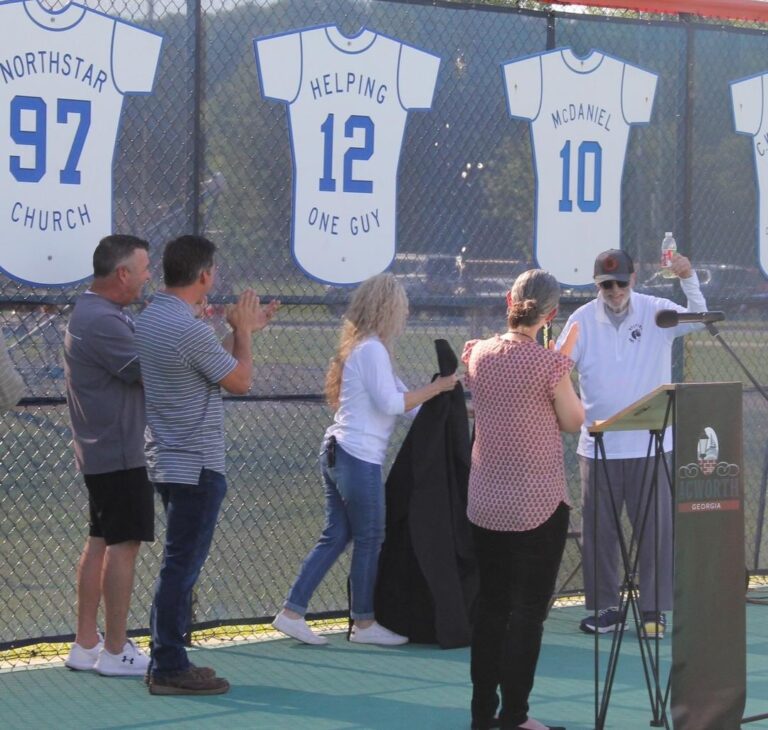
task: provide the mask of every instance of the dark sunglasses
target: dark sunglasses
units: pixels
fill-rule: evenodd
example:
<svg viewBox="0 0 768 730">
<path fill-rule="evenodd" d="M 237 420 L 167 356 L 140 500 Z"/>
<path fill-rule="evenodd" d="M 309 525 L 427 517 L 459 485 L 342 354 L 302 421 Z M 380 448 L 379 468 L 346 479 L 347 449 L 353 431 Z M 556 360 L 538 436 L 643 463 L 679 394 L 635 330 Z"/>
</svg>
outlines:
<svg viewBox="0 0 768 730">
<path fill-rule="evenodd" d="M 612 289 L 614 284 L 618 285 L 618 287 L 622 289 L 626 288 L 629 284 L 629 282 L 618 281 L 614 280 L 607 281 L 603 281 L 598 284 L 602 289 L 607 290 Z"/>
</svg>

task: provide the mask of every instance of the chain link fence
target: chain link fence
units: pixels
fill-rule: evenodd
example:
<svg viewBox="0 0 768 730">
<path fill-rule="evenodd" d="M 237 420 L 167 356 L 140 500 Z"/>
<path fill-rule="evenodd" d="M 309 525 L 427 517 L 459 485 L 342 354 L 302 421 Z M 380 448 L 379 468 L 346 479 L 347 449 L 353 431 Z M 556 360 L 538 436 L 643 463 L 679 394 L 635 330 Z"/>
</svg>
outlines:
<svg viewBox="0 0 768 730">
<path fill-rule="evenodd" d="M 765 71 L 768 43 L 764 28 L 624 13 L 568 14 L 532 2 L 494 6 L 367 0 L 256 0 L 191 0 L 187 2 L 128 1 L 88 3 L 93 8 L 163 34 L 165 41 L 152 95 L 126 98 L 114 161 L 114 229 L 149 239 L 157 288 L 162 242 L 183 232 L 200 232 L 219 244 L 219 273 L 212 322 L 222 328 L 221 305 L 247 286 L 285 303 L 275 323 L 255 339 L 256 379 L 249 397 L 226 399 L 229 491 L 209 559 L 199 584 L 193 618 L 197 628 L 234 624 L 233 635 L 274 615 L 323 522 L 322 490 L 316 460 L 320 437 L 332 416 L 319 395 L 349 290 L 323 285 L 304 276 L 293 262 L 290 249 L 292 159 L 285 105 L 262 98 L 253 50 L 254 38 L 328 23 L 351 35 L 366 26 L 442 57 L 432 109 L 409 114 L 398 171 L 398 253 L 392 265 L 408 290 L 413 315 L 396 353 L 401 376 L 412 387 L 425 383 L 436 369 L 433 340 L 443 336 L 460 352 L 463 342 L 504 328 L 504 292 L 517 274 L 533 265 L 534 175 L 528 123 L 508 117 L 500 63 L 565 45 L 581 56 L 594 48 L 660 74 L 651 124 L 631 130 L 622 185 L 622 244 L 639 264 L 639 284 L 646 289 L 678 300 L 679 288 L 654 277 L 663 231 L 674 230 L 681 251 L 693 260 L 710 307 L 727 311 L 723 334 L 761 383 L 767 383 L 768 283 L 758 267 L 755 251 L 758 203 L 751 143 L 734 132 L 728 82 Z M 18 648 L 71 639 L 74 627 L 75 568 L 87 528 L 86 493 L 74 463 L 64 392 L 61 345 L 72 303 L 83 287 L 35 288 L 0 279 L 2 329 L 28 390 L 22 407 L 2 417 L 2 489 L 0 493 L 0 648 L 5 666 L 23 666 L 29 659 Z M 765 438 L 768 406 L 746 380 L 744 412 L 748 568 L 762 574 L 768 566 L 763 526 L 768 451 Z M 690 337 L 675 350 L 675 377 L 689 381 L 742 380 L 740 370 L 705 332 Z M 158 541 L 141 549 L 129 627 L 144 634 L 162 543 L 162 511 L 158 508 Z M 321 586 L 310 608 L 316 614 L 341 616 L 346 608 L 346 564 L 340 563 Z M 567 468 L 578 528 L 579 485 L 574 440 L 566 438 Z M 559 323 L 593 291 L 565 289 Z M 561 575 L 573 574 L 579 563 L 578 545 L 569 540 Z M 406 429 L 401 425 L 393 441 L 393 455 Z M 578 572 L 568 588 L 579 589 Z"/>
</svg>

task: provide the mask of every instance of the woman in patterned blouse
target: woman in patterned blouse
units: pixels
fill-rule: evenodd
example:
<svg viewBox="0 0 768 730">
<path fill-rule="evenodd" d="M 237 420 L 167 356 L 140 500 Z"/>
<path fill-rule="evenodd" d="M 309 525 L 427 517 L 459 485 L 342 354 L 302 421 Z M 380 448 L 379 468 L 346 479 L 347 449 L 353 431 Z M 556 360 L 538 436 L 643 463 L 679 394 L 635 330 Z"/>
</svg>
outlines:
<svg viewBox="0 0 768 730">
<path fill-rule="evenodd" d="M 528 716 L 528 699 L 533 683 L 548 605 L 552 595 L 568 529 L 569 508 L 560 431 L 578 432 L 585 414 L 569 377 L 573 364 L 569 357 L 579 331 L 573 328 L 560 352 L 544 348 L 536 340 L 536 333 L 556 316 L 560 291 L 557 279 L 543 270 L 530 270 L 520 275 L 507 295 L 508 330 L 505 334 L 466 343 L 462 359 L 467 366 L 466 385 L 471 390 L 475 416 L 475 434 L 469 483 L 468 516 L 472 525 L 480 577 L 480 589 L 472 639 L 471 672 L 473 685 L 472 727 L 480 729 L 497 727 L 527 730 L 546 730 L 548 726 Z M 495 716 L 501 688 L 501 712 Z"/>
</svg>

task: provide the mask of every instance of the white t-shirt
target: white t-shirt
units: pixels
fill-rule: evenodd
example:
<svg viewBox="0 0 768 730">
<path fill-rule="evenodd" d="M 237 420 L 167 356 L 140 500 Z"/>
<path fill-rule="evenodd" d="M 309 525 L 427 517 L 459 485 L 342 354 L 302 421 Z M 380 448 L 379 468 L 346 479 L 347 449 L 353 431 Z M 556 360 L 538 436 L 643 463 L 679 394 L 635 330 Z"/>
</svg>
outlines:
<svg viewBox="0 0 768 730">
<path fill-rule="evenodd" d="M 735 81 L 730 84 L 735 129 L 739 133 L 752 138 L 758 188 L 758 212 L 757 241 L 759 262 L 763 272 L 768 274 L 768 96 L 765 89 L 768 84 L 768 74 L 761 74 L 744 79 Z"/>
<path fill-rule="evenodd" d="M 672 328 L 659 328 L 654 321 L 659 310 L 672 309 L 679 311 L 706 311 L 706 303 L 699 287 L 698 278 L 695 271 L 689 279 L 679 279 L 689 305 L 687 309 L 668 300 L 632 292 L 627 316 L 617 329 L 608 317 L 601 296 L 576 310 L 569 319 L 558 341 L 559 347 L 570 324 L 577 320 L 580 325 L 579 337 L 571 357 L 578 371 L 580 394 L 585 410 L 585 421 L 582 427 L 577 452 L 583 456 L 594 458 L 594 440 L 588 435 L 588 426 L 599 420 L 605 420 L 660 386 L 671 382 L 671 348 L 675 338 L 701 328 L 700 324 L 682 324 Z M 604 441 L 607 459 L 642 458 L 647 455 L 649 435 L 647 431 L 605 432 Z M 667 430 L 664 443 L 665 450 L 671 449 L 671 432 Z"/>
<path fill-rule="evenodd" d="M 397 169 L 408 110 L 430 109 L 440 58 L 368 29 L 353 37 L 346 37 L 334 26 L 328 25 L 255 40 L 254 44 L 263 96 L 287 103 L 294 165 L 293 191 L 292 252 L 297 263 L 306 274 L 321 281 L 338 284 L 355 284 L 386 269 L 394 258 L 396 246 Z"/>
<path fill-rule="evenodd" d="M 579 58 L 567 47 L 502 64 L 510 116 L 530 120 L 536 184 L 534 256 L 538 266 L 551 272 L 560 282 L 570 285 L 585 285 L 592 282 L 594 259 L 603 250 L 621 247 L 621 183 L 630 125 L 649 123 L 658 75 L 594 50 L 586 58 Z"/>
<path fill-rule="evenodd" d="M 92 253 L 99 240 L 112 231 L 112 160 L 124 96 L 151 92 L 163 37 L 73 2 L 58 11 L 50 11 L 33 0 L 0 3 L 0 135 L 6 155 L 0 167 L 0 267 L 14 279 L 37 284 L 64 284 L 82 280 L 92 273 Z"/>
<path fill-rule="evenodd" d="M 326 437 L 334 435 L 343 449 L 353 456 L 369 463 L 382 464 L 395 423 L 396 416 L 405 413 L 405 394 L 408 389 L 394 372 L 389 352 L 379 338 L 372 337 L 359 343 L 348 356 L 343 369 L 339 407 L 334 416 L 334 423 L 326 430 Z M 414 415 L 417 409 L 412 409 L 408 415 Z"/>
</svg>

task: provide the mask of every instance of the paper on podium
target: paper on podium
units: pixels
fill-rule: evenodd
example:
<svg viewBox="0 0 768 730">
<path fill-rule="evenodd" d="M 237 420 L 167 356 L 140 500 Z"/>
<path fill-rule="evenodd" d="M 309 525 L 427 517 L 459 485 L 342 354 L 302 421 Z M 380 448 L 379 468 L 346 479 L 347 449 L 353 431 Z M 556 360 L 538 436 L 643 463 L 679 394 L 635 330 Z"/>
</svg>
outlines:
<svg viewBox="0 0 768 730">
<path fill-rule="evenodd" d="M 607 419 L 597 421 L 587 429 L 590 434 L 605 432 L 631 430 L 661 430 L 665 425 L 665 419 L 669 403 L 669 392 L 675 390 L 676 386 L 672 384 L 666 384 L 660 386 L 643 397 Z M 672 422 L 666 422 L 667 427 Z"/>
</svg>

